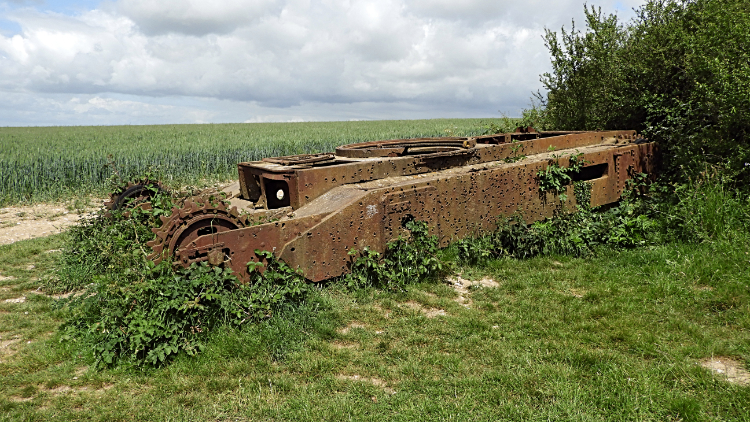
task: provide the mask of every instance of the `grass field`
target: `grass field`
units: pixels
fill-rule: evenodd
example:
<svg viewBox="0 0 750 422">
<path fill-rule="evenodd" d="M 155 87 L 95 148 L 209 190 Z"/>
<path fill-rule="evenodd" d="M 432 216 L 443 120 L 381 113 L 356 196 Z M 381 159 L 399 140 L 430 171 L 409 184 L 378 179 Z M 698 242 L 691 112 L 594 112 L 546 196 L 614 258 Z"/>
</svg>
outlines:
<svg viewBox="0 0 750 422">
<path fill-rule="evenodd" d="M 64 127 L 0 128 L 0 207 L 4 204 L 58 200 L 91 193 L 102 195 L 108 192 L 106 182 L 114 168 L 126 179 L 152 168 L 162 175 L 167 183 L 182 184 L 196 184 L 207 179 L 224 180 L 236 178 L 236 163 L 273 156 L 332 151 L 336 146 L 356 142 L 400 138 L 478 134 L 483 124 L 502 119 L 435 119 L 428 120 L 239 124 L 138 126 Z"/>
<path fill-rule="evenodd" d="M 332 284 L 316 291 L 300 310 L 238 331 L 214 332 L 207 350 L 195 358 L 184 356 L 162 369 L 122 368 L 95 372 L 56 331 L 65 313 L 56 309 L 56 300 L 36 290 L 63 242 L 60 236 L 0 246 L 0 333 L 4 347 L 0 369 L 0 420 L 540 420 L 741 421 L 750 419 L 750 387 L 730 383 L 698 364 L 713 357 L 745 362 L 750 361 L 750 243 L 671 244 L 622 252 L 601 251 L 594 259 L 549 257 L 526 260 L 500 259 L 480 268 L 460 267 L 463 278 L 477 280 L 488 276 L 498 287 L 473 287 L 461 295 L 448 283 L 416 285 L 405 293 L 389 293 L 372 289 L 352 292 Z M 25 296 L 24 303 L 7 302 Z"/>
</svg>

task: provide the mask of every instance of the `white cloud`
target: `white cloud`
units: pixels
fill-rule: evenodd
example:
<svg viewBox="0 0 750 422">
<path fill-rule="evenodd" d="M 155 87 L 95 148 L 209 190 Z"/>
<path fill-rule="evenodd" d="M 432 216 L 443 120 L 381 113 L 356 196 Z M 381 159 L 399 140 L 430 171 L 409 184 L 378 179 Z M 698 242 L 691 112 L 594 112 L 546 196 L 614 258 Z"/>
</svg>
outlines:
<svg viewBox="0 0 750 422">
<path fill-rule="evenodd" d="M 166 106 L 149 104 L 136 101 L 123 100 L 119 100 L 111 98 L 103 98 L 99 96 L 95 96 L 86 100 L 76 97 L 72 98 L 68 103 L 60 106 L 66 106 L 74 112 L 78 114 L 98 114 L 121 113 L 138 116 L 147 115 L 151 115 L 155 113 L 164 112 L 175 107 L 167 105 Z"/>
<path fill-rule="evenodd" d="M 513 1 L 481 0 L 465 0 L 461 1 L 447 0 L 405 0 L 406 8 L 415 15 L 450 20 L 463 19 L 467 19 L 475 22 L 496 19 L 503 16 L 508 10 L 516 6 Z"/>
<path fill-rule="evenodd" d="M 539 0 L 499 2 L 495 0 L 278 0 L 120 0 L 112 5 L 74 15 L 38 11 L 28 7 L 7 9 L 5 19 L 19 23 L 22 32 L 0 38 L 0 101 L 10 96 L 24 104 L 34 104 L 34 97 L 56 98 L 53 102 L 35 104 L 74 119 L 71 123 L 101 122 L 146 121 L 160 114 L 164 119 L 218 121 L 232 115 L 238 121 L 251 120 L 401 118 L 469 115 L 492 116 L 499 110 L 513 115 L 526 105 L 531 92 L 539 88 L 538 76 L 550 66 L 541 36 L 544 26 L 557 29 L 574 17 L 580 22 L 584 5 L 572 0 L 551 3 Z M 601 0 L 605 11 L 638 5 L 636 1 Z M 191 102 L 190 112 L 176 114 L 182 100 Z M 16 124 L 12 113 L 0 118 L 0 124 Z M 144 115 L 149 103 L 158 107 Z M 17 122 L 27 122 L 32 110 Z M 239 108 L 247 112 L 236 112 L 228 107 Z"/>
<path fill-rule="evenodd" d="M 213 33 L 228 33 L 241 26 L 249 24 L 256 20 L 274 13 L 278 13 L 280 1 L 276 0 L 213 0 L 209 1 L 193 0 L 120 0 L 117 4 L 117 9 L 121 14 L 130 18 L 147 34 L 159 34 L 171 32 L 197 36 Z"/>
</svg>

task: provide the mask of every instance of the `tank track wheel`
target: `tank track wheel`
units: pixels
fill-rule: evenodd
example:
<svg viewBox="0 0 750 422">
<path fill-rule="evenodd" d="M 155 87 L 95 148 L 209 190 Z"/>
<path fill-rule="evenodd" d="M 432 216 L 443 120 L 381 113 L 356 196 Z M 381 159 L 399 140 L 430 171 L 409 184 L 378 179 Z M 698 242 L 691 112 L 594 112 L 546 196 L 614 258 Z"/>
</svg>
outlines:
<svg viewBox="0 0 750 422">
<path fill-rule="evenodd" d="M 158 192 L 168 192 L 160 182 L 147 179 L 132 181 L 114 191 L 108 200 L 104 203 L 104 207 L 109 210 L 115 210 L 129 208 L 146 201 Z"/>
<path fill-rule="evenodd" d="M 153 252 L 147 257 L 157 265 L 165 259 L 173 259 L 175 264 L 187 267 L 194 262 L 208 261 L 212 265 L 219 265 L 229 258 L 226 252 L 220 246 L 198 249 L 193 242 L 201 236 L 220 233 L 245 227 L 249 225 L 246 217 L 239 214 L 236 207 L 228 208 L 224 201 L 212 196 L 208 197 L 195 197 L 187 199 L 181 207 L 174 207 L 170 216 L 161 216 L 162 225 L 158 228 L 152 228 L 156 238 L 146 244 L 152 248 Z"/>
</svg>

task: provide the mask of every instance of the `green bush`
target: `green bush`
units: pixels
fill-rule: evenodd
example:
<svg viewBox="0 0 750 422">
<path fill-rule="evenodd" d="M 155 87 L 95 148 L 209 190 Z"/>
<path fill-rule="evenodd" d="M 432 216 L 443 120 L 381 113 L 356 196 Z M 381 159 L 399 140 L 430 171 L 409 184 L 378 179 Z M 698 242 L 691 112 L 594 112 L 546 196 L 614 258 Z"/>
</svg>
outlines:
<svg viewBox="0 0 750 422">
<path fill-rule="evenodd" d="M 271 317 L 277 307 L 292 302 L 300 302 L 306 291 L 305 279 L 293 272 L 276 272 L 279 263 L 271 259 L 271 264 L 264 274 L 256 276 L 253 283 L 240 284 L 229 269 L 194 264 L 188 269 L 175 269 L 166 261 L 142 274 L 140 280 L 123 285 L 100 274 L 82 295 L 70 301 L 71 315 L 64 327 L 65 338 L 79 340 L 90 353 L 96 366 L 111 366 L 122 360 L 139 365 L 160 365 L 182 352 L 192 356 L 204 349 L 205 334 L 222 325 L 237 326 Z"/>
<path fill-rule="evenodd" d="M 144 244 L 154 237 L 152 228 L 161 226 L 160 216 L 171 214 L 172 198 L 163 192 L 158 192 L 151 199 L 153 209 L 147 210 L 136 208 L 127 213 L 102 210 L 93 215 L 82 218 L 77 225 L 71 227 L 65 232 L 66 244 L 62 251 L 60 260 L 52 277 L 46 280 L 46 290 L 51 293 L 60 292 L 69 292 L 83 287 L 92 282 L 96 275 L 107 275 L 125 282 L 134 280 L 149 269 L 145 257 L 151 250 Z"/>
<path fill-rule="evenodd" d="M 573 176 L 579 173 L 582 168 L 586 164 L 586 160 L 581 159 L 582 153 L 578 152 L 568 156 L 569 163 L 567 167 L 562 167 L 559 162 L 560 157 L 552 153 L 552 159 L 549 160 L 547 167 L 537 172 L 536 176 L 539 186 L 540 193 L 549 192 L 557 193 L 562 201 L 566 201 L 566 196 L 563 192 L 566 186 L 573 182 Z"/>
<path fill-rule="evenodd" d="M 715 169 L 705 171 L 696 178 L 683 185 L 676 186 L 674 193 L 677 199 L 677 203 L 673 205 L 666 205 L 664 215 L 673 236 L 680 240 L 695 242 L 738 241 L 745 241 L 750 233 L 750 197 L 738 190 L 730 187 L 728 179 Z"/>
<path fill-rule="evenodd" d="M 643 202 L 623 202 L 617 206 L 604 210 L 594 209 L 588 210 L 582 209 L 570 214 L 562 213 L 545 220 L 527 224 L 520 215 L 501 220 L 496 231 L 477 238 L 466 238 L 457 242 L 458 257 L 467 264 L 477 265 L 485 263 L 490 259 L 506 256 L 521 259 L 529 258 L 539 255 L 559 254 L 563 255 L 584 256 L 594 253 L 597 246 L 604 246 L 612 248 L 630 248 L 655 243 L 659 238 L 660 221 L 654 218 L 653 209 Z"/>
<path fill-rule="evenodd" d="M 521 214 L 500 220 L 498 227 L 494 232 L 478 237 L 459 240 L 456 244 L 459 259 L 471 265 L 481 265 L 492 259 L 505 256 L 521 259 L 542 255 L 557 254 L 579 256 L 591 255 L 600 246 L 619 249 L 637 247 L 655 243 L 664 239 L 664 222 L 659 213 L 658 203 L 651 194 L 653 188 L 647 185 L 647 175 L 641 174 L 634 177 L 620 202 L 614 206 L 590 207 L 591 185 L 586 182 L 576 182 L 573 187 L 578 209 L 570 210 L 566 204 L 567 198 L 563 195 L 558 196 L 562 206 L 561 211 L 551 218 L 527 224 Z M 571 159 L 571 167 L 558 167 L 550 172 L 539 172 L 538 177 L 558 180 L 548 180 L 546 190 L 557 192 L 562 180 L 568 180 L 582 162 Z"/>
<path fill-rule="evenodd" d="M 572 213 L 561 212 L 549 219 L 528 224 L 518 215 L 500 221 L 495 231 L 480 237 L 462 239 L 456 243 L 457 257 L 469 265 L 482 265 L 493 259 L 505 256 L 520 259 L 553 254 L 583 256 L 595 253 L 597 248 L 624 249 L 670 242 L 719 242 L 727 245 L 750 241 L 750 197 L 739 190 L 731 187 L 732 176 L 722 176 L 722 171 L 710 169 L 701 173 L 699 177 L 686 184 L 665 185 L 649 184 L 646 174 L 635 175 L 620 202 L 612 206 L 591 208 L 585 205 L 589 203 L 591 186 L 585 182 L 574 183 L 574 191 L 579 208 Z"/>
<path fill-rule="evenodd" d="M 277 260 L 269 252 L 255 251 L 266 260 L 265 272 L 253 265 L 250 282 L 242 285 L 229 269 L 194 264 L 189 268 L 174 267 L 168 260 L 156 266 L 146 256 L 152 251 L 144 244 L 155 236 L 150 228 L 161 226 L 160 217 L 171 212 L 174 197 L 161 191 L 151 198 L 152 209 L 133 208 L 123 211 L 102 212 L 70 229 L 57 270 L 47 282 L 47 290 L 59 292 L 78 292 L 71 299 L 64 301 L 69 311 L 63 330 L 65 339 L 76 342 L 98 367 L 111 366 L 123 362 L 139 365 L 161 365 L 180 353 L 191 355 L 202 351 L 207 333 L 221 326 L 237 327 L 247 323 L 269 318 L 282 308 L 301 303 L 308 290 L 303 276 Z"/>
<path fill-rule="evenodd" d="M 545 118 L 548 125 L 557 129 L 578 130 L 607 129 L 637 129 L 660 144 L 663 152 L 665 174 L 673 181 L 686 182 L 690 175 L 697 175 L 706 163 L 727 165 L 736 175 L 735 183 L 740 186 L 750 178 L 750 84 L 750 3 L 744 0 L 650 0 L 638 10 L 635 19 L 623 25 L 614 15 L 603 15 L 600 9 L 586 9 L 586 29 L 546 33 L 545 40 L 551 55 L 552 71 L 541 76 L 547 94 L 537 94 L 545 108 Z"/>
<path fill-rule="evenodd" d="M 350 272 L 343 277 L 344 282 L 351 288 L 375 287 L 384 288 L 395 291 L 404 291 L 408 284 L 429 280 L 434 280 L 447 273 L 447 266 L 438 258 L 439 244 L 437 236 L 429 235 L 427 224 L 422 221 L 411 220 L 404 225 L 411 232 L 408 238 L 400 237 L 387 245 L 385 253 L 381 254 L 366 248 L 360 252 L 354 249 L 349 251 L 352 261 Z"/>
</svg>

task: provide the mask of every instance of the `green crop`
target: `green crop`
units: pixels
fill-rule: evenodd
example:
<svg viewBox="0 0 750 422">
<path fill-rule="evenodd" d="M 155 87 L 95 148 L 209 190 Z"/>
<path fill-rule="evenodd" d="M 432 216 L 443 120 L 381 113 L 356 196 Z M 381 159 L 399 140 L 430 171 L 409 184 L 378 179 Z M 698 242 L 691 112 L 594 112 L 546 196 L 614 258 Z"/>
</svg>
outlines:
<svg viewBox="0 0 750 422">
<path fill-rule="evenodd" d="M 114 170 L 124 180 L 153 168 L 169 184 L 194 184 L 206 180 L 227 180 L 236 178 L 236 166 L 238 162 L 258 160 L 267 157 L 332 151 L 339 145 L 358 142 L 399 138 L 474 135 L 481 133 L 484 122 L 477 119 L 437 119 L 432 120 L 239 124 L 79 127 L 0 128 L 0 205 L 21 202 L 57 200 L 80 194 L 105 194 L 108 189 L 107 182 Z"/>
</svg>

